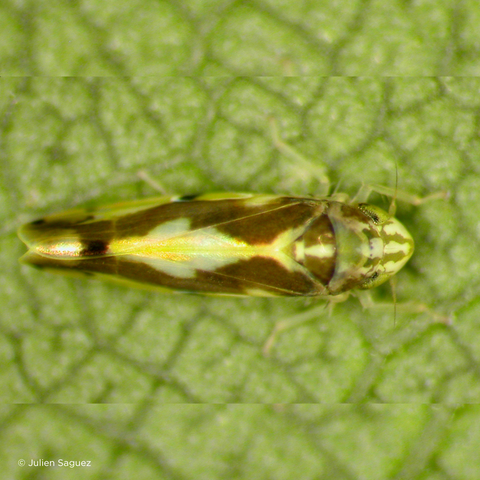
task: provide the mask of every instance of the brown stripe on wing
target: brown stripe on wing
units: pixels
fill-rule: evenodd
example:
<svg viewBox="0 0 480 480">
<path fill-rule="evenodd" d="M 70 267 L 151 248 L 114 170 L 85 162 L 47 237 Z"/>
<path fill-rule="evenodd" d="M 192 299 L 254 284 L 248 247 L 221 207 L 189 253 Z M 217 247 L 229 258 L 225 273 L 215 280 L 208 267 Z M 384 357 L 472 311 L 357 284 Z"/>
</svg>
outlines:
<svg viewBox="0 0 480 480">
<path fill-rule="evenodd" d="M 272 201 L 258 205 L 246 203 L 240 199 L 208 201 L 175 202 L 165 204 L 118 218 L 116 222 L 116 238 L 125 238 L 129 236 L 145 236 L 154 228 L 164 223 L 182 218 L 189 218 L 191 230 L 195 230 L 213 226 L 224 233 L 247 242 L 251 245 L 265 244 L 270 242 L 287 229 L 297 227 L 307 221 L 323 207 L 318 201 L 308 199 L 291 197 L 276 197 Z"/>
<path fill-rule="evenodd" d="M 278 236 L 288 230 L 297 228 L 303 225 L 307 226 L 312 219 L 319 214 L 319 211 L 322 207 L 318 203 L 307 200 L 294 199 L 294 203 L 290 198 L 283 197 L 270 203 L 266 206 L 245 208 L 243 218 L 221 224 L 216 228 L 221 231 L 230 236 L 244 241 L 251 245 L 263 245 L 272 243 Z"/>
<path fill-rule="evenodd" d="M 198 271 L 195 278 L 182 278 L 169 275 L 141 262 L 130 261 L 122 257 L 111 257 L 89 258 L 80 260 L 64 261 L 29 253 L 28 263 L 43 268 L 54 269 L 60 272 L 66 273 L 78 271 L 80 274 L 97 273 L 104 275 L 111 275 L 113 280 L 120 277 L 136 282 L 140 288 L 142 285 L 159 286 L 181 291 L 204 293 L 241 295 L 250 290 L 264 291 L 268 294 L 292 296 L 317 295 L 324 293 L 324 288 L 307 275 L 299 271 L 291 272 L 273 259 L 265 257 L 256 257 L 223 267 L 214 272 Z"/>
<path fill-rule="evenodd" d="M 52 215 L 42 218 L 24 225 L 19 229 L 19 234 L 21 238 L 27 245 L 36 243 L 43 240 L 48 239 L 63 238 L 66 233 L 76 233 L 83 222 L 87 222 L 92 220 L 92 216 L 80 211 L 70 217 L 60 214 Z M 101 229 L 104 230 L 106 226 L 102 226 Z"/>
<path fill-rule="evenodd" d="M 317 295 L 324 290 L 323 286 L 318 284 L 307 272 L 298 271 L 290 271 L 281 263 L 270 257 L 255 256 L 247 260 L 243 260 L 220 268 L 212 272 L 198 272 L 198 280 L 209 280 L 219 281 L 224 286 L 241 290 L 250 289 L 259 289 L 279 295 L 295 296 L 298 295 L 306 296 Z"/>
<path fill-rule="evenodd" d="M 197 270 L 195 278 L 182 278 L 169 275 L 141 262 L 126 261 L 122 257 L 118 257 L 117 274 L 138 282 L 163 286 L 177 290 L 202 293 L 227 294 L 239 295 L 244 294 L 249 290 L 263 290 L 267 293 L 290 296 L 303 295 L 319 295 L 318 288 L 324 288 L 315 282 L 313 278 L 300 272 L 290 272 L 278 262 L 271 258 L 265 257 L 255 257 L 222 267 L 214 271 Z"/>
</svg>

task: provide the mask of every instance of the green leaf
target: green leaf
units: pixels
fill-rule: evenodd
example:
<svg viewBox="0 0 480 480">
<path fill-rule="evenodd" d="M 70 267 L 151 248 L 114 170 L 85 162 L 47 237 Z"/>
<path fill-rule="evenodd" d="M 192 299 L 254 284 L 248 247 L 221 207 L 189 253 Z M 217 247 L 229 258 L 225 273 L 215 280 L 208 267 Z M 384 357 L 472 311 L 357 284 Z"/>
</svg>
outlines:
<svg viewBox="0 0 480 480">
<path fill-rule="evenodd" d="M 233 2 L 222 0 L 184 0 L 180 4 L 159 0 L 98 1 L 92 0 L 50 0 L 47 4 L 33 0 L 4 0 L 0 7 L 0 27 L 3 35 L 0 49 L 1 71 L 3 75 L 96 76 L 262 75 L 478 75 L 480 68 L 478 49 L 478 26 L 480 19 L 480 6 L 477 0 L 423 0 L 419 1 L 345 0 L 341 2 L 315 1 L 268 0 Z"/>
<path fill-rule="evenodd" d="M 478 403 L 480 396 L 479 368 L 480 353 L 479 222 L 478 105 L 479 79 L 274 78 L 256 77 L 132 78 L 1 78 L 1 176 L 0 192 L 1 234 L 0 342 L 3 453 L 10 478 L 39 474 L 16 466 L 21 457 L 96 461 L 91 477 L 131 478 L 133 471 L 145 478 L 256 478 L 305 478 L 466 478 L 478 469 L 473 428 L 479 413 L 477 408 L 429 407 L 428 403 Z M 48 274 L 17 264 L 25 249 L 14 232 L 24 222 L 78 205 L 95 205 L 159 194 L 136 175 L 141 169 L 170 192 L 183 194 L 218 190 L 307 194 L 319 191 L 319 175 L 328 174 L 334 187 L 353 195 L 362 182 L 394 186 L 397 171 L 399 189 L 421 195 L 447 190 L 451 198 L 413 206 L 399 202 L 397 214 L 416 239 L 416 255 L 398 276 L 398 310 L 395 322 L 393 308 L 363 311 L 354 298 L 336 306 L 331 317 L 318 300 L 185 297 L 162 295 Z M 262 349 L 276 323 L 303 315 L 311 320 L 281 334 L 266 357 Z M 165 405 L 167 403 L 311 403 L 303 407 Z M 403 312 L 400 302 L 420 301 L 450 320 L 443 323 L 431 314 Z M 284 141 L 302 155 L 302 160 L 279 152 L 271 138 L 272 117 Z M 79 467 L 48 470 L 49 478 L 66 478 L 78 473 Z M 15 406 L 11 403 L 109 403 L 114 405 Z M 387 286 L 374 291 L 377 302 L 392 302 Z M 458 457 L 458 439 L 466 436 L 469 447 Z M 357 407 L 338 403 L 410 404 Z M 373 195 L 372 201 L 388 208 L 388 200 Z"/>
<path fill-rule="evenodd" d="M 339 405 L 156 405 L 142 403 L 133 405 L 56 405 L 16 406 L 2 413 L 2 448 L 0 452 L 4 477 L 9 478 L 41 477 L 50 479 L 101 478 L 130 479 L 137 476 L 147 479 L 190 479 L 203 480 L 233 478 L 244 479 L 274 478 L 280 480 L 299 478 L 309 480 L 320 479 L 450 479 L 469 480 L 475 478 L 480 467 L 478 456 L 479 433 L 477 429 L 479 413 L 477 406 L 468 406 L 457 409 L 448 406 L 406 405 Z"/>
</svg>

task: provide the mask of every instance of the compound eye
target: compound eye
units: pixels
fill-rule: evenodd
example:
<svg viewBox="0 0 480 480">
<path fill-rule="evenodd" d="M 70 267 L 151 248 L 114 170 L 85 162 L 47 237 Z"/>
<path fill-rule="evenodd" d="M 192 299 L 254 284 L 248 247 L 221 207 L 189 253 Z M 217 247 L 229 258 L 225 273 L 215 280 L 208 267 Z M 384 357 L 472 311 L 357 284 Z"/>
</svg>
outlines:
<svg viewBox="0 0 480 480">
<path fill-rule="evenodd" d="M 373 282 L 379 277 L 379 273 L 376 271 L 368 277 L 364 279 L 363 284 L 366 287 L 372 283 Z"/>
<path fill-rule="evenodd" d="M 390 219 L 390 215 L 386 212 L 380 208 L 370 204 L 362 203 L 360 204 L 358 204 L 358 208 L 366 215 L 370 218 L 375 225 L 382 225 L 386 223 Z"/>
<path fill-rule="evenodd" d="M 370 289 L 375 287 L 385 282 L 390 276 L 390 275 L 376 271 L 369 276 L 369 277 L 365 278 L 362 284 L 359 288 L 362 289 Z"/>
</svg>

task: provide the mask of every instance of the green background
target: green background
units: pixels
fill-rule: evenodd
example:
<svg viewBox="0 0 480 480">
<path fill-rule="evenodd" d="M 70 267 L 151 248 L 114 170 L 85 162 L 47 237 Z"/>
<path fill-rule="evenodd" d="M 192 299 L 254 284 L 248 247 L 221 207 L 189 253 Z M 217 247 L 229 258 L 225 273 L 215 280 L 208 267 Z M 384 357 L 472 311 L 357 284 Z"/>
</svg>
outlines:
<svg viewBox="0 0 480 480">
<path fill-rule="evenodd" d="M 21 0 L 2 3 L 0 18 L 4 34 L 0 46 L 0 144 L 1 166 L 0 191 L 2 283 L 0 290 L 0 463 L 6 478 L 142 478 L 409 479 L 477 479 L 479 465 L 480 225 L 479 129 L 480 79 L 419 76 L 424 75 L 476 75 L 478 68 L 478 8 L 475 2 L 332 2 L 123 2 L 52 2 L 48 8 Z M 166 296 L 38 272 L 17 262 L 26 249 L 14 233 L 23 222 L 79 205 L 97 205 L 159 194 L 137 175 L 143 170 L 169 193 L 187 194 L 208 191 L 252 191 L 311 195 L 320 192 L 319 178 L 328 174 L 333 187 L 353 195 L 363 182 L 394 186 L 397 171 L 399 188 L 422 196 L 445 189 L 450 197 L 416 207 L 399 202 L 397 215 L 416 239 L 416 254 L 398 276 L 398 302 L 423 302 L 448 320 L 398 310 L 395 322 L 392 308 L 363 311 L 355 298 L 336 306 L 330 317 L 321 301 L 300 299 L 214 298 Z M 92 460 L 90 469 L 18 467 L 21 459 Z M 282 334 L 266 357 L 261 350 L 277 321 L 304 318 L 312 320 Z M 301 161 L 276 149 L 271 138 L 272 118 L 285 141 L 303 156 Z M 392 302 L 389 286 L 374 291 L 377 302 Z M 389 207 L 386 198 L 371 196 L 376 205 Z M 362 78 L 336 77 L 330 75 L 370 75 Z"/>
<path fill-rule="evenodd" d="M 477 370 L 480 351 L 478 253 L 479 146 L 475 102 L 480 103 L 480 81 L 447 79 L 293 78 L 144 79 L 40 78 L 2 80 L 4 157 L 2 258 L 4 266 L 2 297 L 3 355 L 7 366 L 0 374 L 4 400 L 19 402 L 138 402 L 148 397 L 156 402 L 477 402 L 480 398 L 480 386 Z M 398 276 L 397 294 L 400 305 L 395 321 L 393 307 L 365 312 L 354 298 L 336 306 L 330 316 L 320 299 L 221 298 L 167 296 L 100 283 L 56 276 L 17 264 L 25 248 L 14 233 L 18 225 L 46 214 L 80 205 L 101 205 L 108 202 L 159 194 L 136 174 L 142 170 L 172 193 L 186 194 L 218 190 L 309 194 L 320 188 L 318 180 L 324 170 L 339 189 L 353 194 L 363 182 L 394 186 L 397 170 L 400 188 L 421 195 L 446 189 L 450 199 L 432 201 L 417 207 L 399 202 L 398 214 L 418 244 L 414 258 Z M 266 358 L 261 349 L 275 324 L 300 316 L 313 320 L 281 335 Z M 276 150 L 269 132 L 273 117 L 284 139 L 304 156 L 303 163 Z M 423 302 L 447 319 L 442 321 L 430 314 L 403 313 L 401 302 Z M 388 285 L 373 292 L 378 302 L 393 302 Z M 378 197 L 377 203 L 388 208 L 388 200 Z"/>
<path fill-rule="evenodd" d="M 97 75 L 106 76 L 161 75 L 382 75 L 476 75 L 480 73 L 478 25 L 480 21 L 480 7 L 477 0 L 242 0 L 185 0 L 181 2 L 162 0 L 129 0 L 121 2 L 114 0 L 51 0 L 47 3 L 37 0 L 4 0 L 0 7 L 0 27 L 2 31 L 2 71 L 9 75 Z"/>
</svg>

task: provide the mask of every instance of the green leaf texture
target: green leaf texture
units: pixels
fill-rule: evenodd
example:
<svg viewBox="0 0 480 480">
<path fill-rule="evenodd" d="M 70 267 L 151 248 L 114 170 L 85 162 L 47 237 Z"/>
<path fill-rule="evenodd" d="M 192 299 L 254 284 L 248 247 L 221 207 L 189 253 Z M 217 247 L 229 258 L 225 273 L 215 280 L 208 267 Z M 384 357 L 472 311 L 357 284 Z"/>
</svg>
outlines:
<svg viewBox="0 0 480 480">
<path fill-rule="evenodd" d="M 0 259 L 0 463 L 3 479 L 107 479 L 444 480 L 478 479 L 480 439 L 480 212 L 479 109 L 480 105 L 479 2 L 472 0 L 347 0 L 173 1 L 7 0 L 0 3 Z M 246 191 L 305 195 L 322 193 L 321 179 L 328 175 L 332 189 L 354 195 L 363 183 L 395 187 L 420 196 L 446 190 L 450 197 L 416 206 L 398 202 L 397 216 L 414 235 L 417 252 L 398 276 L 396 318 L 388 285 L 372 292 L 377 303 L 391 303 L 384 309 L 363 310 L 354 297 L 328 311 L 321 300 L 167 296 L 39 272 L 17 262 L 26 249 L 15 234 L 21 224 L 64 209 L 159 195 L 138 173 L 143 171 L 167 193 L 189 194 L 210 191 Z M 266 356 L 262 350 L 276 323 L 303 322 L 279 336 Z M 401 308 L 404 302 L 421 302 L 437 313 L 411 313 Z M 295 154 L 276 147 L 272 138 L 273 125 Z M 372 194 L 372 202 L 388 209 L 389 200 Z M 27 466 L 40 460 L 54 462 L 51 466 Z M 90 462 L 89 467 L 67 463 Z"/>
<path fill-rule="evenodd" d="M 0 26 L 2 33 L 0 70 L 7 75 L 81 76 L 85 75 L 116 76 L 150 75 L 165 76 L 190 75 L 478 75 L 480 71 L 478 32 L 480 5 L 477 0 L 344 0 L 340 1 L 306 0 L 295 2 L 288 0 L 187 0 L 180 2 L 161 0 L 129 0 L 120 2 L 113 0 L 51 0 L 47 3 L 36 0 L 4 0 L 0 6 Z"/>
</svg>

